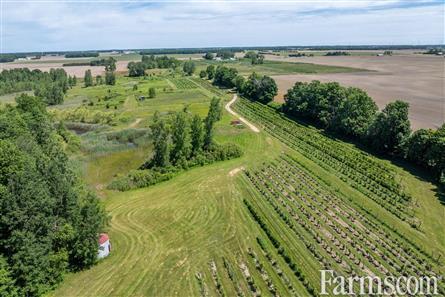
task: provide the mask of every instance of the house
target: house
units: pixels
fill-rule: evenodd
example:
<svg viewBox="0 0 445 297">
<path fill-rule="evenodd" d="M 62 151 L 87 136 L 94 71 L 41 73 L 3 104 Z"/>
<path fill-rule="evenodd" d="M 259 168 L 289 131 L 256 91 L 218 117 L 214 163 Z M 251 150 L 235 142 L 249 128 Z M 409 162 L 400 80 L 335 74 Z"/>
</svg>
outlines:
<svg viewBox="0 0 445 297">
<path fill-rule="evenodd" d="M 111 245 L 108 234 L 105 233 L 101 233 L 99 237 L 98 257 L 99 260 L 108 256 L 111 250 Z"/>
</svg>

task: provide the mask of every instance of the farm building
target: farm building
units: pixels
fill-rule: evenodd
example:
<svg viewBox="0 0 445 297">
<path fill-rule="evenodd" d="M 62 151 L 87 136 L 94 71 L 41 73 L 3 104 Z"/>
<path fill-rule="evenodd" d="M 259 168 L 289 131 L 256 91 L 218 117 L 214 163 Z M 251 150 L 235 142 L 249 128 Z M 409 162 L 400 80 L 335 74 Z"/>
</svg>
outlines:
<svg viewBox="0 0 445 297">
<path fill-rule="evenodd" d="M 111 245 L 108 234 L 104 233 L 101 233 L 99 237 L 98 257 L 100 259 L 104 258 L 108 256 L 111 250 Z"/>
</svg>

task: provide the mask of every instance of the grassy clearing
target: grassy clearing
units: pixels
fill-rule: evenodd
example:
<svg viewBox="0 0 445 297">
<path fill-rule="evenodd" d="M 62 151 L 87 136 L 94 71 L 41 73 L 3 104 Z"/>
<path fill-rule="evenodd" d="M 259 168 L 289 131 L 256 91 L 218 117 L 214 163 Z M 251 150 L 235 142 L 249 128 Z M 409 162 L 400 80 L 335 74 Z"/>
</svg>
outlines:
<svg viewBox="0 0 445 297">
<path fill-rule="evenodd" d="M 144 144 L 129 148 L 78 153 L 77 157 L 83 165 L 84 180 L 100 194 L 111 218 L 109 232 L 113 246 L 112 254 L 89 270 L 67 275 L 63 284 L 49 296 L 195 296 L 200 295 L 221 296 L 221 292 L 228 296 L 250 296 L 260 291 L 262 295 L 271 295 L 273 290 L 281 296 L 308 296 L 307 283 L 317 290 L 319 282 L 319 269 L 324 265 L 304 243 L 309 241 L 334 269 L 344 272 L 347 264 L 359 272 L 367 269 L 379 275 L 381 270 L 362 257 L 363 266 L 344 256 L 341 263 L 337 263 L 328 250 L 323 249 L 299 222 L 294 220 L 295 227 L 291 228 L 276 209 L 288 215 L 293 210 L 325 240 L 320 228 L 315 228 L 300 208 L 318 220 L 322 216 L 330 219 L 335 227 L 342 231 L 345 227 L 333 219 L 332 213 L 354 227 L 343 212 L 363 213 L 362 208 L 369 210 L 375 218 L 365 213 L 360 221 L 365 229 L 356 229 L 361 234 L 383 231 L 390 233 L 382 244 L 375 242 L 374 238 L 366 237 L 398 267 L 403 263 L 390 253 L 398 249 L 397 240 L 406 245 L 405 240 L 393 232 L 390 226 L 435 257 L 445 251 L 443 218 L 444 208 L 437 199 L 434 186 L 383 160 L 376 161 L 394 169 L 398 180 L 418 204 L 413 215 L 422 222 L 420 231 L 415 230 L 342 180 L 335 171 L 323 167 L 264 131 L 257 133 L 231 126 L 232 117 L 225 112 L 216 129 L 216 140 L 221 143 L 234 142 L 243 148 L 244 156 L 240 158 L 192 169 L 170 180 L 151 187 L 122 193 L 106 190 L 105 186 L 118 174 L 123 174 L 138 167 L 150 154 L 150 146 Z M 155 110 L 165 113 L 181 109 L 187 104 L 192 112 L 205 115 L 210 97 L 220 94 L 227 100 L 231 97 L 197 78 L 183 78 L 194 84 L 193 88 L 177 88 L 169 76 L 146 81 L 119 77 L 117 85 L 111 90 L 121 94 L 124 101 L 115 112 L 128 121 L 117 123 L 99 131 L 99 135 L 131 128 L 146 129 Z M 305 275 L 305 281 L 295 275 L 294 270 L 248 211 L 242 199 L 247 200 L 255 209 L 296 266 Z M 330 206 L 333 213 L 319 205 L 312 209 L 321 196 L 317 195 L 315 201 L 308 198 L 314 190 L 301 182 L 306 175 L 317 182 L 312 186 L 318 191 L 335 195 L 336 206 Z M 78 87 L 69 91 L 67 107 L 80 96 L 85 96 L 94 101 L 108 90 L 100 86 L 90 90 Z M 266 200 L 265 187 L 255 185 L 240 168 L 257 173 L 253 176 L 272 184 L 268 191 L 283 200 Z M 156 86 L 158 94 L 154 99 L 136 100 L 139 91 L 145 92 L 151 86 Z M 392 272 L 398 269 L 383 260 L 380 254 L 360 244 L 385 268 Z M 290 183 L 305 194 L 301 200 L 290 190 L 286 188 Z M 410 259 L 408 252 L 400 251 L 402 256 L 410 260 L 424 257 L 415 251 Z M 322 228 L 334 235 L 345 246 L 344 238 L 337 236 L 332 227 L 323 225 Z M 443 259 L 433 263 L 434 272 L 443 269 Z M 106 110 L 101 104 L 91 106 L 85 104 L 87 110 Z M 282 159 L 284 153 L 295 159 L 293 165 Z M 338 256 L 342 248 L 329 244 Z M 263 248 L 257 243 L 257 236 L 264 242 Z M 138 90 L 134 91 L 132 85 L 138 83 Z M 357 250 L 351 249 L 353 255 L 358 255 Z M 257 121 L 259 128 L 265 123 Z"/>
<path fill-rule="evenodd" d="M 296 74 L 332 73 L 367 71 L 364 69 L 324 65 L 296 62 L 298 63 L 265 60 L 263 64 L 256 65 L 252 65 L 249 59 L 242 59 L 237 61 L 222 62 L 214 61 L 197 61 L 197 73 L 205 68 L 209 65 L 212 64 L 216 66 L 221 64 L 226 66 L 235 68 L 243 75 L 249 75 L 253 72 L 265 75 L 273 75 Z"/>
</svg>

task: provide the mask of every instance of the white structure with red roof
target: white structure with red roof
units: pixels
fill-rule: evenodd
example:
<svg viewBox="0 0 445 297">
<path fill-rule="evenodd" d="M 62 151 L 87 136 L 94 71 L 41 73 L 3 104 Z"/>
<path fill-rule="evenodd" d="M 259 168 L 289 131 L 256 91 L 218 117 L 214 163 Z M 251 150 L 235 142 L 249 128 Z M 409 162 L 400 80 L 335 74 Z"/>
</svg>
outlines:
<svg viewBox="0 0 445 297">
<path fill-rule="evenodd" d="M 104 233 L 101 233 L 99 237 L 99 243 L 98 254 L 98 258 L 101 259 L 109 255 L 109 254 L 111 250 L 111 245 L 108 234 Z"/>
</svg>

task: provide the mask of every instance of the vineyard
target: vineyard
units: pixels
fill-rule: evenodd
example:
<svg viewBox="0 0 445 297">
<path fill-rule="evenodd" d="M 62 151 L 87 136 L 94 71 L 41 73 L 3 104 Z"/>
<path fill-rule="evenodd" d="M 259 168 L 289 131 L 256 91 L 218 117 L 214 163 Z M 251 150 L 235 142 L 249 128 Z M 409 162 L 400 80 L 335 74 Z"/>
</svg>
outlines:
<svg viewBox="0 0 445 297">
<path fill-rule="evenodd" d="M 390 166 L 386 166 L 370 155 L 345 143 L 330 138 L 313 129 L 297 123 L 283 116 L 270 107 L 241 98 L 235 105 L 235 110 L 249 119 L 262 124 L 264 129 L 270 134 L 327 170 L 333 172 L 343 180 L 401 220 L 409 223 L 411 227 L 418 228 L 420 222 L 414 216 L 414 205 L 409 195 L 405 193 L 398 180 L 396 175 Z"/>
<path fill-rule="evenodd" d="M 304 244 L 305 249 L 310 252 L 312 258 L 316 260 L 319 267 L 311 272 L 317 272 L 321 269 L 331 269 L 340 274 L 353 276 L 362 275 L 378 276 L 383 277 L 387 275 L 414 275 L 437 276 L 441 274 L 432 268 L 437 264 L 433 257 L 411 242 L 397 234 L 395 230 L 385 227 L 371 214 L 351 206 L 349 200 L 333 194 L 299 165 L 297 161 L 288 155 L 284 155 L 274 162 L 267 163 L 258 169 L 246 172 L 246 176 L 257 192 L 255 201 L 246 204 L 253 218 L 266 233 L 274 246 L 279 250 L 292 250 L 292 245 L 285 245 L 288 241 L 278 241 L 274 234 L 287 233 L 292 233 L 296 240 Z M 260 207 L 264 213 L 274 212 L 286 226 L 287 232 L 266 224 L 258 213 Z M 296 267 L 301 267 L 300 275 L 309 275 L 314 267 L 309 268 L 305 263 L 307 259 L 297 252 L 289 257 L 292 264 L 294 260 Z M 306 286 L 309 292 L 320 283 L 317 278 L 313 285 L 309 282 Z M 441 292 L 445 294 L 445 287 L 440 287 Z"/>
<path fill-rule="evenodd" d="M 177 89 L 182 90 L 193 89 L 197 88 L 197 85 L 187 78 L 183 77 L 172 77 L 174 78 L 169 78 L 169 79 L 174 85 Z"/>
</svg>

